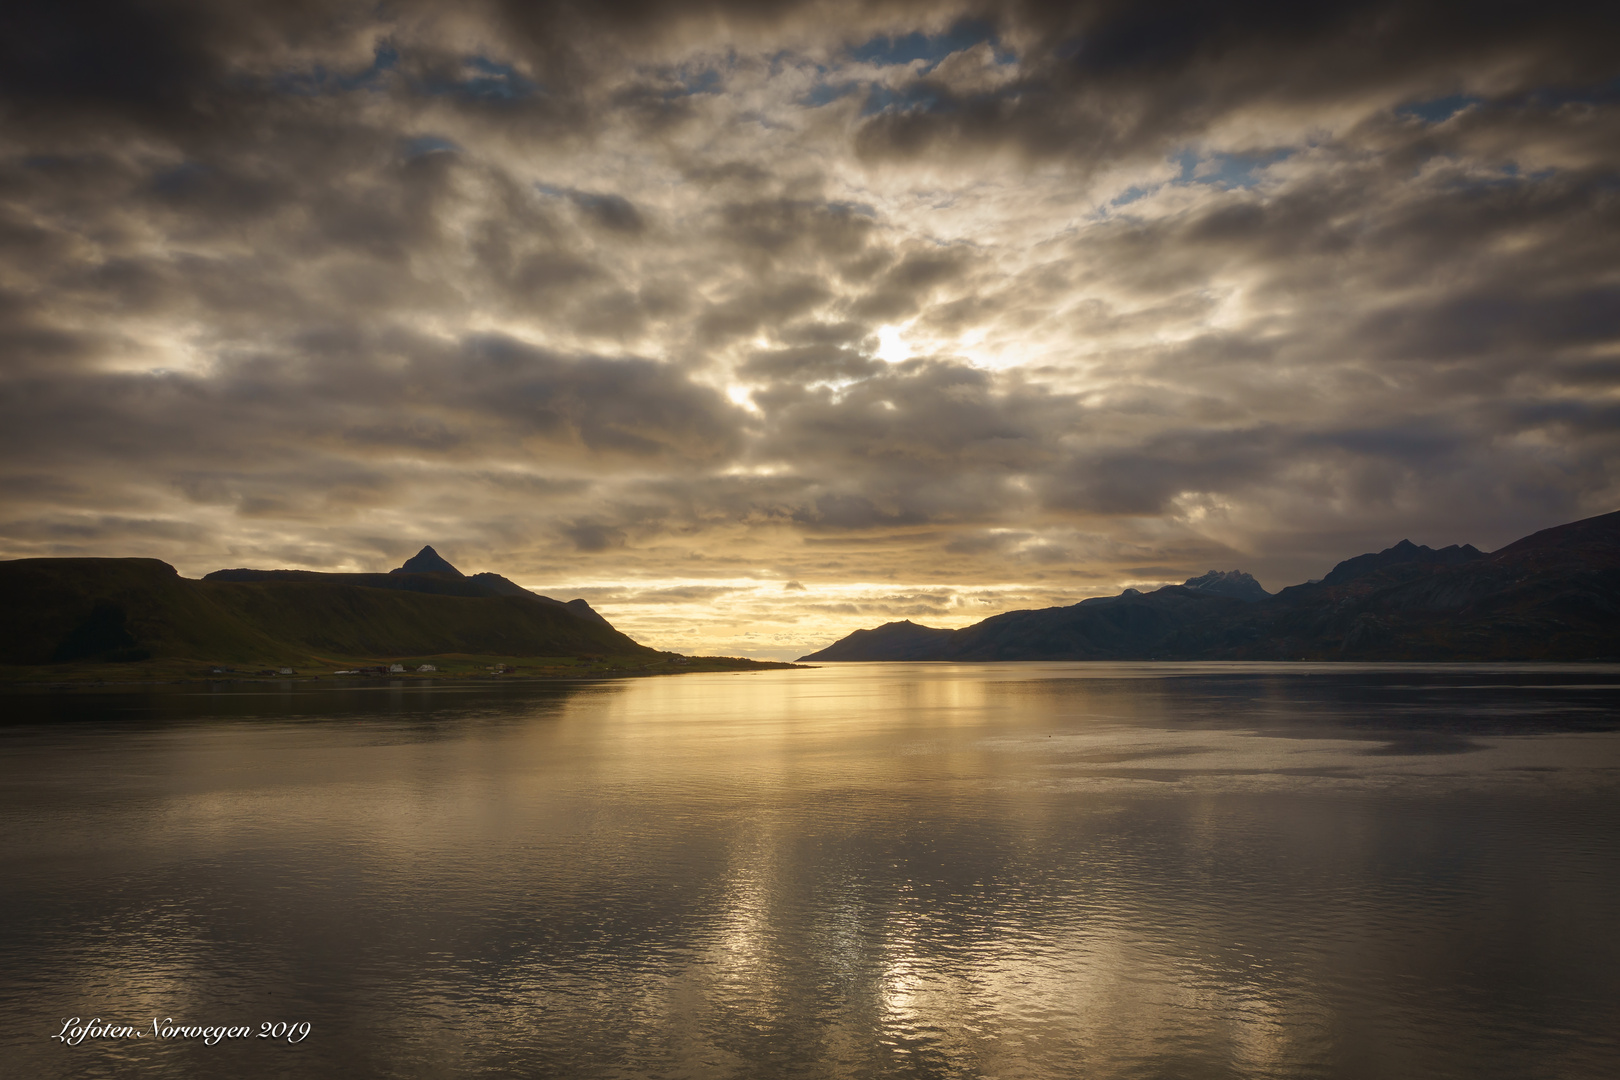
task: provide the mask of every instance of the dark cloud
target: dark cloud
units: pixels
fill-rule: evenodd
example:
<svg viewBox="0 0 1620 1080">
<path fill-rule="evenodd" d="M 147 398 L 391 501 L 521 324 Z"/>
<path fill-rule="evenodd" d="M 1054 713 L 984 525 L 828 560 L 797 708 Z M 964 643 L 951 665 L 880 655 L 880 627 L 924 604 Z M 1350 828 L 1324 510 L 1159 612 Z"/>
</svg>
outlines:
<svg viewBox="0 0 1620 1080">
<path fill-rule="evenodd" d="M 585 521 L 572 524 L 563 529 L 563 533 L 571 540 L 577 551 L 588 553 L 596 553 L 623 546 L 626 541 L 626 536 L 622 531 L 598 522 Z"/>
<path fill-rule="evenodd" d="M 762 267 L 791 260 L 804 264 L 829 263 L 837 269 L 865 253 L 877 225 L 863 207 L 845 203 L 784 199 L 731 203 L 720 208 L 721 235 L 732 242 L 742 256 Z"/>
<path fill-rule="evenodd" d="M 757 351 L 737 369 L 740 375 L 749 377 L 794 383 L 822 380 L 855 379 L 871 376 L 881 370 L 878 362 L 858 350 L 830 345 L 800 345 L 778 349 Z"/>
<path fill-rule="evenodd" d="M 1108 515 L 1155 515 L 1166 511 L 1172 498 L 1184 492 L 1223 493 L 1248 487 L 1288 463 L 1275 431 L 1204 432 L 1162 436 L 1126 451 L 1111 450 L 1074 459 L 1045 482 L 1043 495 L 1053 508 Z"/>
<path fill-rule="evenodd" d="M 765 325 L 776 326 L 814 309 L 832 297 L 824 282 L 806 275 L 780 275 L 766 288 L 750 283 L 722 301 L 711 304 L 698 323 L 698 331 L 703 341 L 711 345 L 728 339 L 753 337 Z"/>
<path fill-rule="evenodd" d="M 575 192 L 571 197 L 589 217 L 602 227 L 610 230 L 632 234 L 642 232 L 646 227 L 643 216 L 630 201 L 619 195 Z"/>
<path fill-rule="evenodd" d="M 777 388 L 755 396 L 774 420 L 757 453 L 784 461 L 820 460 L 834 470 L 854 474 L 870 470 L 896 469 L 959 478 L 960 471 L 977 466 L 1009 471 L 1037 467 L 1047 458 L 1056 432 L 1083 421 L 1083 414 L 1075 402 L 962 363 L 945 360 L 915 360 L 888 366 L 842 389 Z"/>
<path fill-rule="evenodd" d="M 890 322 L 903 320 L 915 314 L 938 288 L 963 276 L 970 261 L 962 252 L 949 250 L 912 251 L 874 280 L 870 281 L 850 309 L 857 316 L 877 322 Z"/>
<path fill-rule="evenodd" d="M 1170 149 L 1175 141 L 1197 141 L 1223 118 L 1244 109 L 1300 113 L 1348 99 L 1420 100 L 1455 93 L 1475 80 L 1495 97 L 1517 97 L 1542 87 L 1602 87 L 1616 76 L 1612 51 L 1600 44 L 1620 30 L 1620 17 L 1607 5 L 1583 3 L 1489 7 L 1461 17 L 1452 5 L 1374 2 L 1303 5 L 1265 2 L 1214 5 L 1199 3 L 1034 3 L 1003 9 L 996 20 L 1024 53 L 1018 79 L 990 88 L 952 83 L 925 73 L 861 124 L 856 147 L 873 159 L 1005 148 L 1036 157 L 1066 156 L 1092 165 Z"/>
<path fill-rule="evenodd" d="M 198 90 L 219 83 L 223 74 L 219 27 L 202 7 L 131 5 L 115 1 L 9 5 L 0 28 L 0 88 L 17 113 L 77 108 L 114 110 L 139 116 L 172 115 L 194 109 Z"/>
<path fill-rule="evenodd" d="M 831 4 L 610 0 L 597 4 L 28 3 L 0 13 L 0 444 L 7 465 L 0 542 L 8 554 L 158 554 L 193 572 L 257 562 L 373 570 L 441 539 L 529 582 L 637 580 L 613 597 L 662 632 L 711 608 L 747 624 L 908 612 L 952 619 L 1226 565 L 1252 570 L 1274 588 L 1398 539 L 1488 546 L 1619 502 L 1620 108 L 1613 5 L 1270 4 Z"/>
<path fill-rule="evenodd" d="M 429 361 L 428 380 L 441 384 L 452 397 L 457 393 L 450 380 L 463 379 L 461 390 L 482 414 L 510 420 L 520 434 L 537 434 L 559 442 L 578 444 L 588 451 L 694 460 L 724 460 L 740 448 L 742 413 L 713 390 L 696 384 L 669 365 L 633 358 L 562 358 L 504 338 L 492 337 L 473 341 L 465 356 L 440 355 Z"/>
</svg>

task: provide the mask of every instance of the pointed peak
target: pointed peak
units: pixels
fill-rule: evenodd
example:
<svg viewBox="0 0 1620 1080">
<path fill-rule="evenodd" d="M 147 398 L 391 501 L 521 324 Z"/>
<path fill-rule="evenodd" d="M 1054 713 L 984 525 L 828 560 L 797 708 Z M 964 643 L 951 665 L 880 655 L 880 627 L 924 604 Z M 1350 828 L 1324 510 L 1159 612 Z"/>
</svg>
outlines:
<svg viewBox="0 0 1620 1080">
<path fill-rule="evenodd" d="M 462 573 L 441 556 L 430 546 L 424 546 L 418 554 L 407 560 L 402 566 L 389 572 L 393 574 L 406 573 L 443 573 L 461 577 Z"/>
<path fill-rule="evenodd" d="M 1406 538 L 1397 544 L 1380 552 L 1360 555 L 1337 564 L 1321 581 L 1328 585 L 1340 585 L 1367 574 L 1397 565 L 1415 564 L 1439 566 L 1458 565 L 1484 556 L 1471 545 L 1458 546 L 1454 545 L 1437 551 L 1426 546 L 1415 544 Z"/>
</svg>

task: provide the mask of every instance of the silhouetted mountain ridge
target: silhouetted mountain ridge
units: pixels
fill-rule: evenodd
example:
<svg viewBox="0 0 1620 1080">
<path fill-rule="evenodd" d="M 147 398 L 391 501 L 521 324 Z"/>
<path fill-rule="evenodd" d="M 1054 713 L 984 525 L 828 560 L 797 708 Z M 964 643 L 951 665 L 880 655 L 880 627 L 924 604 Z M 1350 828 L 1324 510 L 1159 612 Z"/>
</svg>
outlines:
<svg viewBox="0 0 1620 1080">
<path fill-rule="evenodd" d="M 400 567 L 390 571 L 391 574 L 414 573 L 445 573 L 458 577 L 463 576 L 460 571 L 442 557 L 430 546 L 424 546 L 418 554 L 409 559 Z"/>
<path fill-rule="evenodd" d="M 1366 554 L 1342 561 L 1320 580 L 1323 584 L 1334 585 L 1343 584 L 1356 578 L 1388 567 L 1413 563 L 1436 566 L 1457 565 L 1486 557 L 1471 545 L 1453 545 L 1438 550 L 1414 544 L 1408 539 L 1404 539 L 1396 545 L 1377 553 Z"/>
<path fill-rule="evenodd" d="M 819 653 L 814 658 L 832 661 L 868 659 L 863 653 L 881 650 L 886 660 L 935 659 L 934 654 L 942 643 L 953 634 L 950 630 L 925 627 L 907 620 L 889 623 L 873 629 L 858 630 Z"/>
<path fill-rule="evenodd" d="M 443 558 L 429 545 L 401 566 L 387 573 L 332 573 L 297 570 L 226 569 L 206 574 L 203 581 L 294 581 L 349 585 L 451 596 L 512 596 L 525 598 L 562 609 L 575 617 L 610 625 L 581 598 L 563 602 L 527 590 L 499 574 L 485 571 L 468 577 Z"/>
<path fill-rule="evenodd" d="M 1405 541 L 1383 551 L 1343 561 L 1326 578 L 1251 600 L 1221 594 L 1202 584 L 1210 575 L 1145 593 L 1130 588 L 1118 596 L 1091 598 L 1071 606 L 1003 613 L 955 632 L 913 625 L 903 635 L 861 630 L 802 660 L 921 660 L 1330 659 L 1391 661 L 1585 659 L 1620 657 L 1620 515 L 1619 511 L 1539 532 L 1487 555 L 1466 544 L 1435 550 Z"/>
<path fill-rule="evenodd" d="M 44 558 L 0 562 L 0 664 L 33 665 L 73 662 L 111 663 L 166 658 L 189 658 L 221 663 L 425 656 L 474 656 L 621 659 L 640 664 L 665 656 L 619 633 L 581 599 L 565 603 L 529 592 L 493 572 L 465 577 L 429 547 L 390 574 L 333 574 L 295 570 L 222 569 L 199 580 L 181 578 L 169 564 L 153 559 Z"/>
</svg>

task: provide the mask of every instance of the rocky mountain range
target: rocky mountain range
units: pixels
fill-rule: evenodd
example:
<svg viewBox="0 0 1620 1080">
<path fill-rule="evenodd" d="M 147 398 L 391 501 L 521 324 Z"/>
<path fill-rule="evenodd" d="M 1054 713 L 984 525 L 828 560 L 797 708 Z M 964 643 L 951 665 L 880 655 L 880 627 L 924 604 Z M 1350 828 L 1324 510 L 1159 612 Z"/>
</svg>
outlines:
<svg viewBox="0 0 1620 1080">
<path fill-rule="evenodd" d="M 1620 512 L 1616 512 L 1544 530 L 1488 554 L 1466 545 L 1434 549 L 1409 542 L 1342 561 L 1321 579 L 1269 594 L 1247 573 L 1216 571 L 1146 593 L 1134 589 L 1064 607 L 1008 612 L 958 630 L 930 628 L 905 621 L 853 633 L 801 661 L 953 660 L 1281 660 L 1450 661 L 1620 659 Z"/>
</svg>

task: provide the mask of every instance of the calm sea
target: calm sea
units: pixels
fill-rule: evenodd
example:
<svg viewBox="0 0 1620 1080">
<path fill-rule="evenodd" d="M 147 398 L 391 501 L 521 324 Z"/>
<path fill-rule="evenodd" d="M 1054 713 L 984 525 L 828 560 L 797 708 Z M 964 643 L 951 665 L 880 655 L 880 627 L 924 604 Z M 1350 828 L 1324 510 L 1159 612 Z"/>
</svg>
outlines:
<svg viewBox="0 0 1620 1080">
<path fill-rule="evenodd" d="M 1610 1078 L 1620 1075 L 1620 667 L 1085 664 L 883 665 L 565 685 L 313 683 L 0 698 L 0 1072 L 16 1077 L 1307 1077 Z M 73 1017 L 128 1026 L 145 1037 L 53 1039 Z M 207 1044 L 163 1029 L 226 1027 L 252 1033 Z"/>
</svg>

